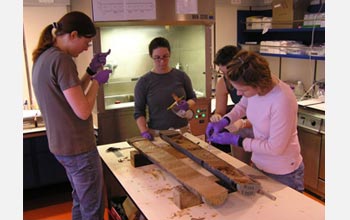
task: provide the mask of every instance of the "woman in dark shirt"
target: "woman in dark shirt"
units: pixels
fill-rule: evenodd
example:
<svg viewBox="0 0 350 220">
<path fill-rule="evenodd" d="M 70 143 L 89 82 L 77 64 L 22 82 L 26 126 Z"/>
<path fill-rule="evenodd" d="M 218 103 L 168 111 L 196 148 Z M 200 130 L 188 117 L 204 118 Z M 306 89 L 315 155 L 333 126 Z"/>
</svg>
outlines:
<svg viewBox="0 0 350 220">
<path fill-rule="evenodd" d="M 152 40 L 149 45 L 149 56 L 153 59 L 154 63 L 153 69 L 142 76 L 138 81 L 134 89 L 135 101 L 135 108 L 134 117 L 140 132 L 143 137 L 153 141 L 153 135 L 157 135 L 161 130 L 174 129 L 180 129 L 181 132 L 189 131 L 188 122 L 191 115 L 183 114 L 185 115 L 177 114 L 167 108 L 175 102 L 174 97 L 182 100 L 178 102 L 178 107 L 186 113 L 192 111 L 190 110 L 195 104 L 196 96 L 189 76 L 184 72 L 169 66 L 169 60 L 171 56 L 171 51 L 169 41 L 162 37 L 157 37 Z"/>
</svg>

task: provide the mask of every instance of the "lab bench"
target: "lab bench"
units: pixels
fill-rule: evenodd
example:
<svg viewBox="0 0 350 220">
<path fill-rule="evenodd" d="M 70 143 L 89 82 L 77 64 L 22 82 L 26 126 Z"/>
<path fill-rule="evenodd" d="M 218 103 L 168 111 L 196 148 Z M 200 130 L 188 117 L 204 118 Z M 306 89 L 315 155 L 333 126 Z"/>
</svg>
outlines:
<svg viewBox="0 0 350 220">
<path fill-rule="evenodd" d="M 135 149 L 131 148 L 127 141 L 103 145 L 99 145 L 98 150 L 104 164 L 104 169 L 111 173 L 116 185 L 108 188 L 121 188 L 133 202 L 136 206 L 148 220 L 153 220 L 160 219 L 165 220 L 184 219 L 218 219 L 222 220 L 241 219 L 267 219 L 271 220 L 319 219 L 325 219 L 325 206 L 322 204 L 294 190 L 271 179 L 253 168 L 225 153 L 213 147 L 208 149 L 210 152 L 249 175 L 260 177 L 257 181 L 261 183 L 263 189 L 277 198 L 274 201 L 266 196 L 259 194 L 252 196 L 245 196 L 237 192 L 230 192 L 224 204 L 217 206 L 211 206 L 205 203 L 184 209 L 180 209 L 173 201 L 173 189 L 177 186 L 181 185 L 175 178 L 156 165 L 151 164 L 135 168 L 131 165 L 130 158 L 130 152 Z M 211 175 L 198 165 L 188 158 L 180 159 L 205 175 Z M 184 136 L 198 143 L 202 147 L 206 149 L 207 143 L 189 133 L 185 133 Z M 116 147 L 121 148 L 119 157 L 116 153 L 106 151 L 109 147 Z"/>
</svg>

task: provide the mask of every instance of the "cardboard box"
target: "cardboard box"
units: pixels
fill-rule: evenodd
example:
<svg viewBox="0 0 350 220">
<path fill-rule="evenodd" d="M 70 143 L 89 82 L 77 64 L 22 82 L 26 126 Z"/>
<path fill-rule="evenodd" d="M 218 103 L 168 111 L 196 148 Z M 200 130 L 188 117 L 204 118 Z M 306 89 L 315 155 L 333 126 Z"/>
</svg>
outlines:
<svg viewBox="0 0 350 220">
<path fill-rule="evenodd" d="M 273 0 L 272 3 L 272 27 L 275 28 L 296 28 L 302 26 L 303 22 L 304 15 L 306 12 L 311 0 Z"/>
<path fill-rule="evenodd" d="M 246 29 L 248 30 L 261 29 L 263 28 L 262 23 L 262 18 L 264 17 L 260 16 L 251 16 L 246 18 Z"/>
<path fill-rule="evenodd" d="M 304 15 L 304 20 L 303 27 L 325 27 L 325 13 L 308 13 Z"/>
<path fill-rule="evenodd" d="M 240 44 L 241 48 L 244 50 L 256 52 L 259 52 L 260 48 L 260 44 L 259 46 L 256 41 L 253 45 L 253 43 L 249 43 L 247 42 L 244 44 Z"/>
<path fill-rule="evenodd" d="M 249 16 L 251 17 L 246 17 L 246 29 L 248 30 L 252 30 L 268 28 L 268 29 L 272 27 L 271 26 L 272 18 L 271 17 L 255 16 Z"/>
</svg>

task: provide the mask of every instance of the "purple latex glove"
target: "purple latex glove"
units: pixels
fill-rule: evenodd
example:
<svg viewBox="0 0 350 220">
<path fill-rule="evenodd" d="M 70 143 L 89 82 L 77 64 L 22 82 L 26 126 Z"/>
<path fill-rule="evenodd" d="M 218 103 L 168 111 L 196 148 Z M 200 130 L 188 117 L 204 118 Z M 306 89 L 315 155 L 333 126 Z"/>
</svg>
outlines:
<svg viewBox="0 0 350 220">
<path fill-rule="evenodd" d="M 189 108 L 189 103 L 188 105 L 187 101 L 183 100 L 180 100 L 177 104 L 178 111 L 179 110 L 187 111 Z"/>
<path fill-rule="evenodd" d="M 92 77 L 94 79 L 98 81 L 99 85 L 106 83 L 108 81 L 109 77 L 112 72 L 112 70 L 106 69 L 107 70 L 102 70 L 100 71 Z"/>
<path fill-rule="evenodd" d="M 107 52 L 103 53 L 102 52 L 100 53 L 95 54 L 89 65 L 90 70 L 95 73 L 106 64 L 106 57 L 110 54 L 111 50 L 110 48 Z"/>
<path fill-rule="evenodd" d="M 206 135 L 207 139 L 210 139 L 211 136 L 220 132 L 228 125 L 229 125 L 230 121 L 227 117 L 225 117 L 223 118 L 217 122 L 210 122 L 207 126 L 206 131 Z"/>
<path fill-rule="evenodd" d="M 186 118 L 188 119 L 192 118 L 193 114 L 194 113 L 190 110 L 189 109 L 189 105 L 185 100 L 181 100 L 176 103 L 176 104 L 172 109 L 173 112 L 177 115 L 182 118 Z"/>
<path fill-rule="evenodd" d="M 142 137 L 151 141 L 154 139 L 152 135 L 153 134 L 151 134 L 147 131 L 145 131 L 141 133 L 141 135 Z"/>
<path fill-rule="evenodd" d="M 227 145 L 231 144 L 237 146 L 242 147 L 242 144 L 243 138 L 239 135 L 228 132 L 223 132 L 214 134 L 209 138 L 208 139 L 209 142 L 217 143 L 218 144 Z"/>
</svg>

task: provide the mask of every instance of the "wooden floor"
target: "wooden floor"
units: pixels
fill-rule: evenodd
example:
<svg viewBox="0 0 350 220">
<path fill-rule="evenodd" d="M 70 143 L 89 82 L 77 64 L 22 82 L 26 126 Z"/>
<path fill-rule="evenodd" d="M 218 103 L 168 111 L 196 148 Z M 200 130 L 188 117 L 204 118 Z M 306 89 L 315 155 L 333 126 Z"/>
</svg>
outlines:
<svg viewBox="0 0 350 220">
<path fill-rule="evenodd" d="M 48 206 L 35 209 L 31 210 L 24 211 L 23 215 L 23 219 L 26 220 L 70 220 L 71 218 L 71 210 L 72 202 L 65 202 L 53 205 L 48 205 Z"/>
<path fill-rule="evenodd" d="M 72 219 L 71 214 L 72 203 L 71 192 L 71 186 L 67 183 L 60 184 L 44 187 L 38 189 L 24 190 L 23 193 L 23 220 L 68 220 Z M 108 220 L 108 214 L 106 209 L 104 219 Z"/>
<path fill-rule="evenodd" d="M 303 194 L 309 197 L 310 198 L 311 198 L 320 203 L 324 205 L 325 205 L 325 198 L 317 195 L 313 193 L 308 191 L 307 189 Z"/>
</svg>

